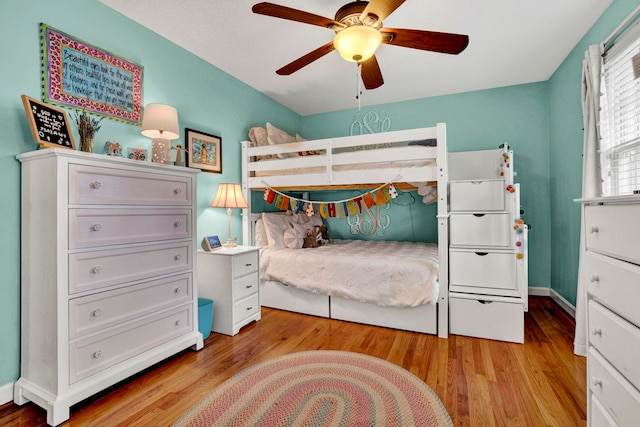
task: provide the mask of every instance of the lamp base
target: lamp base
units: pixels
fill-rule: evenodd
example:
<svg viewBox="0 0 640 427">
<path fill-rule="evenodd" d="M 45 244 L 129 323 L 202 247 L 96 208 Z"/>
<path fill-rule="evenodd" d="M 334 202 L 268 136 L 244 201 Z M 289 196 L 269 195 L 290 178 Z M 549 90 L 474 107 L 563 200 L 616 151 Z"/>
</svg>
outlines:
<svg viewBox="0 0 640 427">
<path fill-rule="evenodd" d="M 238 246 L 235 242 L 229 241 L 221 245 L 224 247 L 227 248 L 232 248 Z"/>
<path fill-rule="evenodd" d="M 152 162 L 166 164 L 170 164 L 170 148 L 171 144 L 170 140 L 162 138 L 154 138 L 152 141 Z"/>
</svg>

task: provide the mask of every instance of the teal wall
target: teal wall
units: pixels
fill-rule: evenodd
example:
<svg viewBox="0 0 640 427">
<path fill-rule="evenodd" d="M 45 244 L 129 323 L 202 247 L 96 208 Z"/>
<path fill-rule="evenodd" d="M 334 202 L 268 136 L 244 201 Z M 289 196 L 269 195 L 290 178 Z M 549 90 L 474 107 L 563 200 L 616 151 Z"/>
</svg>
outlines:
<svg viewBox="0 0 640 427">
<path fill-rule="evenodd" d="M 307 138 L 331 137 L 349 134 L 351 124 L 358 113 L 385 111 L 392 123 L 390 130 L 396 130 L 432 126 L 440 122 L 446 123 L 448 148 L 450 152 L 498 148 L 500 144 L 507 142 L 514 151 L 516 179 L 521 185 L 521 203 L 525 221 L 533 227 L 529 235 L 529 286 L 549 287 L 551 255 L 548 249 L 551 245 L 550 228 L 550 196 L 548 126 L 548 86 L 546 82 L 537 83 L 423 99 L 364 108 L 360 112 L 356 109 L 303 117 L 301 135 Z M 395 216 L 392 221 L 397 222 Z"/>
<path fill-rule="evenodd" d="M 581 77 L 584 54 L 589 45 L 601 43 L 640 4 L 639 0 L 615 0 L 596 23 L 577 45 L 549 80 L 549 116 L 550 176 L 552 185 L 550 213 L 551 221 L 551 288 L 575 305 L 576 300 L 579 251 L 580 205 L 572 200 L 581 198 L 582 178 L 583 127 L 581 100 Z"/>
<path fill-rule="evenodd" d="M 181 129 L 187 127 L 222 136 L 222 174 L 202 173 L 198 174 L 198 239 L 207 234 L 226 234 L 226 212 L 208 207 L 218 183 L 223 181 L 240 182 L 240 141 L 245 139 L 249 128 L 270 121 L 285 129 L 295 131 L 300 127 L 300 116 L 223 72 L 100 3 L 96 0 L 1 0 L 0 5 L 0 38 L 5 41 L 0 45 L 0 82 L 0 179 L 2 183 L 0 265 L 0 386 L 14 381 L 19 375 L 20 205 L 20 166 L 15 155 L 37 149 L 28 126 L 20 95 L 24 94 L 42 100 L 41 90 L 39 24 L 43 22 L 72 36 L 144 66 L 144 103 L 166 103 L 178 108 Z M 140 134 L 140 127 L 106 119 L 96 137 L 96 152 L 101 153 L 106 140 L 118 141 L 124 147 L 150 147 L 150 140 Z M 241 224 L 239 212 L 234 212 L 232 234 L 241 238 Z"/>
</svg>

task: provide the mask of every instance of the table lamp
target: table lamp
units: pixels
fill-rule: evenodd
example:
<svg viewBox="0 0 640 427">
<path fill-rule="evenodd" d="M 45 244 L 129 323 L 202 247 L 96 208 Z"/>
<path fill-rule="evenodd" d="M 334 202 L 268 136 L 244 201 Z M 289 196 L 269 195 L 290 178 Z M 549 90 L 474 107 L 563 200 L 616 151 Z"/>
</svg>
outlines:
<svg viewBox="0 0 640 427">
<path fill-rule="evenodd" d="M 211 207 L 227 208 L 228 228 L 228 241 L 221 246 L 228 247 L 233 247 L 237 245 L 231 239 L 231 208 L 248 208 L 248 205 L 243 196 L 241 186 L 240 184 L 228 183 L 220 183 L 218 187 L 216 195 L 211 203 Z"/>
<path fill-rule="evenodd" d="M 177 110 L 173 107 L 163 104 L 147 104 L 144 110 L 141 133 L 145 136 L 152 138 L 152 161 L 166 164 L 170 163 L 170 156 L 171 140 L 179 138 L 179 130 Z"/>
</svg>

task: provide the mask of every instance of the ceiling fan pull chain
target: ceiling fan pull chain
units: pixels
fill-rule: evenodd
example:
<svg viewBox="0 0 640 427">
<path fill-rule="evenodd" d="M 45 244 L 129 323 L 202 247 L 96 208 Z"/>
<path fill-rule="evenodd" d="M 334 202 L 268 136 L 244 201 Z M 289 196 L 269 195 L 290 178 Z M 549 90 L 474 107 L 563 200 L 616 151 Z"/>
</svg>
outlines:
<svg viewBox="0 0 640 427">
<path fill-rule="evenodd" d="M 357 67 L 356 80 L 357 78 L 357 91 L 356 98 L 358 101 L 358 109 L 360 112 L 361 106 L 361 97 L 362 93 L 361 84 L 361 63 L 356 63 Z"/>
</svg>

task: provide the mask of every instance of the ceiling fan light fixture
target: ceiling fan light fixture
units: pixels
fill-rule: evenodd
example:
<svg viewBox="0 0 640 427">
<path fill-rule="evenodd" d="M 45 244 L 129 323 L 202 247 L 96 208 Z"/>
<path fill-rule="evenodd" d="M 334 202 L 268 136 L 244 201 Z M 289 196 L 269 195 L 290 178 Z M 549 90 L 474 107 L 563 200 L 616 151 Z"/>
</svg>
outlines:
<svg viewBox="0 0 640 427">
<path fill-rule="evenodd" d="M 380 45 L 382 41 L 382 36 L 380 32 L 374 28 L 364 25 L 353 25 L 339 31 L 335 36 L 333 43 L 336 50 L 340 53 L 341 57 L 347 61 L 356 62 L 362 62 L 367 60 L 373 56 L 376 50 Z"/>
</svg>

